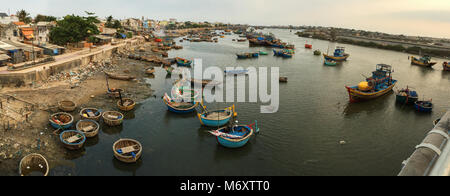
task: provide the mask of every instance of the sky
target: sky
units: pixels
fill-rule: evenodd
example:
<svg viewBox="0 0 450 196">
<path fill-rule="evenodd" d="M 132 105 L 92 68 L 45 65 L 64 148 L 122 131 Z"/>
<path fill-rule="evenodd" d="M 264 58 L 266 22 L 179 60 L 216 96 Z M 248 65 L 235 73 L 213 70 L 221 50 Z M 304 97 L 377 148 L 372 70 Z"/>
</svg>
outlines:
<svg viewBox="0 0 450 196">
<path fill-rule="evenodd" d="M 355 29 L 416 36 L 426 36 L 442 38 L 450 38 L 450 0 L 120 0 L 25 0 L 0 0 L 0 12 L 13 13 L 23 8 L 33 16 L 37 14 L 51 15 L 60 17 L 68 14 L 85 15 L 84 11 L 94 12 L 102 18 L 111 15 L 115 18 L 122 19 L 130 17 L 140 18 L 142 17 L 159 20 L 167 20 L 174 17 L 179 21 L 199 21 L 220 22 L 238 24 L 265 25 L 292 25 L 296 26 L 303 25 L 350 28 Z"/>
</svg>

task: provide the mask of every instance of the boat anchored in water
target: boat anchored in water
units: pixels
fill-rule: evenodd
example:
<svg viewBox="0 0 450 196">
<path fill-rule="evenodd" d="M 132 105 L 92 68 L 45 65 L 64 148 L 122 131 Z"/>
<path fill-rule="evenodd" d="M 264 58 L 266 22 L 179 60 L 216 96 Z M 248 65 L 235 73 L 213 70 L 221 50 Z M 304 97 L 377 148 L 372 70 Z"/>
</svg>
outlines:
<svg viewBox="0 0 450 196">
<path fill-rule="evenodd" d="M 331 56 L 327 54 L 323 54 L 323 55 L 326 60 L 341 61 L 346 61 L 350 55 L 346 53 L 345 52 L 345 48 L 343 47 L 338 47 L 340 46 L 336 47 L 335 51 L 333 55 L 334 56 Z"/>
<path fill-rule="evenodd" d="M 346 86 L 349 96 L 351 102 L 356 102 L 364 100 L 368 100 L 377 98 L 391 91 L 397 82 L 397 80 L 392 79 L 392 68 L 390 65 L 382 64 L 378 64 L 376 67 L 376 71 L 372 72 L 372 77 L 366 79 L 366 81 L 359 83 L 359 85 L 350 87 Z"/>
<path fill-rule="evenodd" d="M 396 102 L 398 103 L 410 105 L 415 103 L 418 99 L 418 95 L 416 91 L 413 91 L 409 89 L 409 87 L 405 88 L 407 89 L 402 89 L 397 91 L 396 94 Z"/>
<path fill-rule="evenodd" d="M 247 144 L 253 134 L 260 132 L 259 131 L 257 124 L 256 120 L 254 124 L 248 125 L 237 125 L 236 121 L 236 125 L 232 126 L 224 127 L 217 130 L 211 131 L 209 132 L 213 135 L 216 136 L 218 143 L 223 146 L 229 148 L 238 148 L 242 147 Z"/>
<path fill-rule="evenodd" d="M 237 116 L 237 114 L 235 111 L 235 107 L 234 105 L 230 107 L 221 110 L 209 111 L 205 108 L 207 107 L 202 104 L 201 105 L 204 111 L 202 114 L 198 113 L 197 115 L 202 125 L 210 127 L 220 127 L 225 125 L 229 123 L 232 118 Z"/>
<path fill-rule="evenodd" d="M 412 65 L 416 65 L 426 67 L 431 67 L 435 65 L 437 63 L 435 62 L 431 62 L 431 57 L 427 55 L 425 55 L 419 59 L 415 58 L 417 57 L 412 56 L 410 57 L 411 59 L 411 63 Z"/>
</svg>

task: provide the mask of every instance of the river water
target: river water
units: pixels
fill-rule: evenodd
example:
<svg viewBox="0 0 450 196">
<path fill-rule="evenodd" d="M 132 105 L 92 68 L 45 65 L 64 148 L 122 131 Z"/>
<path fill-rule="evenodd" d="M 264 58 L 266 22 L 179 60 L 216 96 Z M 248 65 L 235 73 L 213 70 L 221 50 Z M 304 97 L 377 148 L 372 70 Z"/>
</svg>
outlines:
<svg viewBox="0 0 450 196">
<path fill-rule="evenodd" d="M 165 71 L 157 67 L 154 78 L 148 79 L 156 97 L 150 98 L 140 103 L 134 111 L 127 114 L 123 126 L 116 128 L 103 127 L 97 139 L 89 140 L 80 156 L 71 159 L 75 175 L 216 175 L 249 175 L 253 176 L 276 175 L 397 175 L 401 168 L 401 162 L 410 155 L 432 127 L 432 121 L 443 115 L 450 106 L 450 73 L 443 73 L 441 64 L 444 59 L 433 59 L 439 62 L 434 69 L 430 69 L 409 65 L 408 54 L 298 37 L 288 30 L 267 29 L 283 40 L 296 45 L 296 53 L 292 59 L 285 59 L 274 57 L 269 48 L 248 48 L 248 42 L 234 42 L 236 35 L 219 38 L 219 43 L 199 43 L 183 42 L 184 49 L 170 52 L 169 57 L 202 58 L 204 67 L 217 66 L 222 68 L 231 66 L 254 67 L 280 67 L 280 75 L 288 77 L 290 82 L 280 85 L 280 103 L 279 112 L 272 114 L 260 114 L 261 103 L 235 103 L 240 123 L 250 124 L 257 119 L 261 132 L 250 140 L 247 145 L 239 149 L 226 149 L 217 144 L 216 138 L 206 132 L 210 129 L 202 127 L 195 114 L 180 115 L 169 113 L 161 98 L 165 92 L 169 93 L 173 80 L 165 78 Z M 391 93 L 378 99 L 366 102 L 350 104 L 345 85 L 355 85 L 364 79 L 362 75 L 370 76 L 377 63 L 391 64 L 394 69 L 393 77 L 398 80 L 398 88 L 409 86 L 418 91 L 420 98 L 433 99 L 435 107 L 431 114 L 416 113 L 412 107 L 395 104 L 395 94 Z M 137 164 L 125 164 L 118 161 L 113 157 L 112 144 L 120 138 L 132 138 L 140 141 L 144 147 L 142 159 Z M 348 61 L 335 67 L 323 66 L 323 56 L 314 56 L 311 50 L 302 48 L 306 42 L 312 44 L 314 48 L 326 53 L 328 46 L 331 53 L 335 46 L 344 46 L 351 56 Z M 235 53 L 260 50 L 267 51 L 269 55 L 247 60 L 237 60 Z M 206 103 L 210 110 L 232 105 L 234 103 Z M 341 140 L 346 141 L 346 145 L 340 145 Z"/>
</svg>

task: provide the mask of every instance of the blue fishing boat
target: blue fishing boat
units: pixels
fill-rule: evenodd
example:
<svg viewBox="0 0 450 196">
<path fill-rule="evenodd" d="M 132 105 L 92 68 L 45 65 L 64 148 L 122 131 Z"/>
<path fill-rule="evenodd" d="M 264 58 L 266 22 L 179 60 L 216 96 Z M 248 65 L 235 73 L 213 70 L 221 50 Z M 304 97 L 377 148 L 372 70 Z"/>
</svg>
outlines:
<svg viewBox="0 0 450 196">
<path fill-rule="evenodd" d="M 167 93 L 166 93 L 163 99 L 164 102 L 168 108 L 169 111 L 176 113 L 184 114 L 185 113 L 190 113 L 194 112 L 196 107 L 198 106 L 198 102 L 179 102 L 174 100 L 167 95 Z"/>
<path fill-rule="evenodd" d="M 68 113 L 60 112 L 51 115 L 49 121 L 52 127 L 53 127 L 56 129 L 61 129 L 63 130 L 68 129 L 73 126 L 74 118 L 71 114 Z"/>
<path fill-rule="evenodd" d="M 415 109 L 420 112 L 431 112 L 433 108 L 433 105 L 431 100 L 429 101 L 416 101 L 415 104 Z"/>
<path fill-rule="evenodd" d="M 345 48 L 343 47 L 337 47 L 334 52 L 333 56 L 327 54 L 323 54 L 323 55 L 326 60 L 331 60 L 340 62 L 341 61 L 346 61 L 347 59 L 350 55 L 346 53 L 345 52 Z"/>
<path fill-rule="evenodd" d="M 396 102 L 399 103 L 408 105 L 412 105 L 413 104 L 417 101 L 418 101 L 418 95 L 416 91 L 413 91 L 409 89 L 409 87 L 405 88 L 407 89 L 402 89 L 397 91 L 396 94 Z"/>
<path fill-rule="evenodd" d="M 197 114 L 201 124 L 205 126 L 212 127 L 220 127 L 225 125 L 229 123 L 230 120 L 237 115 L 235 111 L 235 106 L 233 105 L 232 107 L 226 108 L 222 110 L 212 111 L 207 111 L 205 105 L 204 107 L 202 103 L 202 107 L 204 108 L 205 112 L 201 114 Z"/>
<path fill-rule="evenodd" d="M 376 71 L 372 72 L 372 77 L 366 78 L 366 82 L 361 82 L 356 86 L 352 86 L 350 87 L 346 86 L 350 98 L 350 102 L 356 102 L 364 100 L 374 99 L 386 94 L 391 91 L 397 82 L 397 80 L 392 79 L 392 68 L 390 65 L 382 64 L 377 64 Z"/>
<path fill-rule="evenodd" d="M 178 66 L 190 66 L 192 63 L 192 61 L 185 59 L 177 57 L 176 60 Z"/>
<path fill-rule="evenodd" d="M 224 71 L 226 75 L 227 74 L 234 75 L 245 74 L 249 71 L 245 69 L 243 70 L 226 70 Z"/>
<path fill-rule="evenodd" d="M 336 66 L 337 64 L 337 62 L 332 60 L 325 60 L 324 63 L 324 65 L 331 66 Z"/>
<path fill-rule="evenodd" d="M 220 129 L 214 131 L 210 131 L 211 134 L 215 136 L 219 144 L 225 147 L 230 148 L 238 148 L 242 147 L 247 144 L 252 135 L 258 132 L 260 130 L 257 128 L 257 124 L 256 122 L 252 125 L 236 125 L 232 127 L 224 127 Z M 255 126 L 255 129 L 252 127 Z"/>
</svg>

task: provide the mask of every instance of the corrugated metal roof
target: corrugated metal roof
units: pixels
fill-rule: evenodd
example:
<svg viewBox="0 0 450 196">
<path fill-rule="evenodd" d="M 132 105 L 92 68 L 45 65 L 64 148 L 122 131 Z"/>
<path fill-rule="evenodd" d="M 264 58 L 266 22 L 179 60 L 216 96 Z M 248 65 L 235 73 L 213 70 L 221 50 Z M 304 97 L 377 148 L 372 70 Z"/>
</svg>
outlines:
<svg viewBox="0 0 450 196">
<path fill-rule="evenodd" d="M 2 61 L 6 60 L 11 59 L 11 57 L 5 54 L 0 54 L 0 61 Z"/>
</svg>

